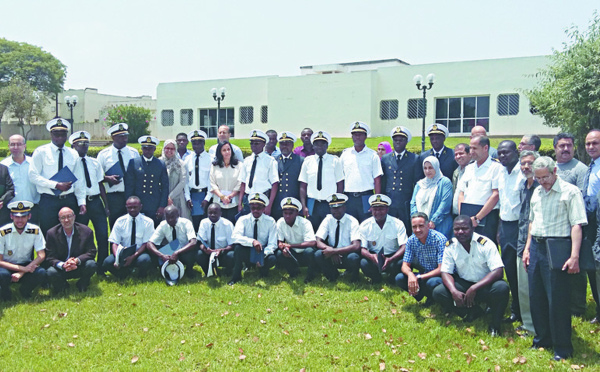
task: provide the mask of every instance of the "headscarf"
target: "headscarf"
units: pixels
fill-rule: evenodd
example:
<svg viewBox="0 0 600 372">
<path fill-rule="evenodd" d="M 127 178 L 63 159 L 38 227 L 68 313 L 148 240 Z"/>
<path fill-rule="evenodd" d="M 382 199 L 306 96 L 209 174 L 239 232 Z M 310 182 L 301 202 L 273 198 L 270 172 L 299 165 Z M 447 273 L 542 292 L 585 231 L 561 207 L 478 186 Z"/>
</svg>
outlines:
<svg viewBox="0 0 600 372">
<path fill-rule="evenodd" d="M 177 154 L 175 153 L 173 157 L 170 159 L 166 157 L 165 152 L 164 150 L 167 145 L 172 144 L 175 146 L 175 150 L 177 151 L 177 146 L 176 141 L 175 141 L 171 139 L 166 139 L 163 145 L 162 154 L 160 160 L 163 160 L 166 166 L 168 172 L 170 175 L 172 171 L 176 171 L 176 172 L 181 170 L 182 165 L 181 161 L 177 158 Z"/>
<path fill-rule="evenodd" d="M 392 148 L 389 142 L 385 141 L 379 143 L 378 147 L 379 149 L 379 146 L 383 146 L 385 149 L 385 153 L 387 154 L 391 152 L 392 152 Z"/>
<path fill-rule="evenodd" d="M 430 163 L 436 172 L 433 178 L 426 177 L 418 181 L 419 189 L 416 196 L 417 211 L 425 213 L 431 218 L 430 214 L 437 190 L 438 184 L 442 177 L 439 161 L 435 156 L 427 156 L 423 162 L 423 167 L 425 167 L 425 163 Z"/>
</svg>

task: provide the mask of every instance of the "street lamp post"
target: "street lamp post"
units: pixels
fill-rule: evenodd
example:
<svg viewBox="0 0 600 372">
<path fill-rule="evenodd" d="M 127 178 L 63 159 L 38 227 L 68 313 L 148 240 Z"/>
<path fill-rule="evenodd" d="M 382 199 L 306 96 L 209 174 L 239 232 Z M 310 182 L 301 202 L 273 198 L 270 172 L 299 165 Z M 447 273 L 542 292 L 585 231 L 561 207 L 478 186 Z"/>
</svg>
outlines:
<svg viewBox="0 0 600 372">
<path fill-rule="evenodd" d="M 426 104 L 426 91 L 431 89 L 435 81 L 435 76 L 432 72 L 426 77 L 427 83 L 423 84 L 423 75 L 415 75 L 413 79 L 416 85 L 417 89 L 422 90 L 423 94 L 423 111 L 422 132 L 422 139 L 421 143 L 422 147 L 421 151 L 424 152 L 425 150 L 425 129 L 427 105 Z"/>
<path fill-rule="evenodd" d="M 73 108 L 77 105 L 78 99 L 79 98 L 75 95 L 71 96 L 66 96 L 65 98 L 65 102 L 67 106 L 68 106 L 70 110 L 70 114 L 71 118 L 70 117 L 71 131 L 72 135 L 74 131 L 73 126 L 74 122 L 73 115 Z"/>
<path fill-rule="evenodd" d="M 211 91 L 214 100 L 217 101 L 218 106 L 216 119 L 216 123 L 217 129 L 219 126 L 219 116 L 221 100 L 222 101 L 225 99 L 226 91 L 225 87 L 221 87 L 219 90 L 220 95 L 221 96 L 217 95 L 217 88 L 212 88 Z"/>
</svg>

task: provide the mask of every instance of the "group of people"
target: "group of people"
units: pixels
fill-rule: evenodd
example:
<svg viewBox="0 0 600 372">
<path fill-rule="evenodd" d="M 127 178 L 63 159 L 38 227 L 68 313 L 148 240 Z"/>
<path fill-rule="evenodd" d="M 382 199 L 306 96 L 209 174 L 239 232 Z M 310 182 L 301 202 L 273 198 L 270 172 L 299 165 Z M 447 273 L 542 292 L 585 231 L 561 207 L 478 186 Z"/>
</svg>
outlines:
<svg viewBox="0 0 600 372">
<path fill-rule="evenodd" d="M 354 145 L 336 156 L 326 152 L 333 138 L 325 131 L 306 128 L 299 134 L 303 145 L 293 148 L 297 138 L 292 132 L 250 131 L 250 154 L 245 159 L 240 148 L 229 142 L 229 127 L 218 128 L 218 143 L 205 151 L 206 132 L 197 129 L 164 142 L 160 159 L 153 156 L 160 141 L 152 136 L 139 137 L 142 155 L 128 145 L 128 124 L 119 122 L 107 131 L 114 142 L 94 159 L 87 155 L 91 135 L 83 130 L 68 136 L 69 122 L 57 117 L 47 124 L 52 142 L 36 149 L 31 157 L 25 155 L 25 140 L 19 135 L 9 137 L 10 156 L 0 163 L 0 295 L 6 300 L 11 298 L 10 283 L 19 282 L 21 295 L 27 297 L 47 279 L 55 293 L 68 289 L 68 279 L 78 278 L 77 289 L 85 292 L 94 273 L 124 278 L 134 273 L 143 278 L 157 267 L 171 285 L 184 275 L 196 276 L 195 263 L 206 276 L 227 275 L 231 286 L 243 279 L 243 268 L 255 268 L 263 278 L 276 266 L 295 278 L 305 266 L 307 284 L 320 274 L 335 282 L 342 272 L 351 281 L 360 281 L 360 272 L 375 284 L 386 280 L 401 287 L 418 301 L 438 302 L 445 312 L 455 312 L 467 322 L 490 313 L 490 334 L 499 335 L 502 323 L 523 322 L 519 328 L 535 335 L 533 346 L 554 349 L 556 360 L 572 356 L 571 316 L 585 313 L 587 276 L 579 270 L 580 247 L 587 240 L 600 264 L 600 247 L 595 244 L 600 183 L 600 130 L 590 131 L 584 145 L 593 162 L 589 167 L 574 158 L 574 137 L 563 132 L 554 138 L 556 162 L 537 153 L 542 142 L 536 135 L 524 136 L 518 145 L 507 139 L 495 149 L 491 146 L 484 127 L 474 126 L 469 143 L 460 143 L 453 149 L 444 146 L 449 131 L 441 124 L 430 125 L 427 130 L 432 148 L 418 155 L 405 150 L 412 137 L 408 129 L 398 125 L 389 132 L 393 149 L 381 156 L 365 144 L 371 128 L 360 120 L 351 124 L 349 130 Z M 561 237 L 571 249 L 558 269 L 553 269 L 548 246 Z M 597 283 L 600 271 L 588 271 L 593 297 L 598 303 Z M 510 317 L 503 318 L 511 294 Z"/>
</svg>

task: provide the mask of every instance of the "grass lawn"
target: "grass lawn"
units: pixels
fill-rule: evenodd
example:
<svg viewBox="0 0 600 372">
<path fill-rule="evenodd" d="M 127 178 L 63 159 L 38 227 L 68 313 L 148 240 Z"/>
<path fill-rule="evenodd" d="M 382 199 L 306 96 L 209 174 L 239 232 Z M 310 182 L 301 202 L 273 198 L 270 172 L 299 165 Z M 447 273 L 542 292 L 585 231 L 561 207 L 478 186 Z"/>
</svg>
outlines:
<svg viewBox="0 0 600 372">
<path fill-rule="evenodd" d="M 428 309 L 394 287 L 369 285 L 365 280 L 355 285 L 340 279 L 335 285 L 319 279 L 306 286 L 301 277 L 291 280 L 283 272 L 273 271 L 270 278 L 259 280 L 256 272 L 246 272 L 244 281 L 232 287 L 225 285 L 229 278 L 185 279 L 177 286 L 169 288 L 157 276 L 147 281 L 129 280 L 121 284 L 111 279 L 94 278 L 87 293 L 81 295 L 74 288 L 63 297 L 53 298 L 43 289 L 31 300 L 0 303 L 0 370 L 241 370 L 372 370 L 451 371 L 541 371 L 549 368 L 558 371 L 571 370 L 572 366 L 592 370 L 600 368 L 598 328 L 579 318 L 573 320 L 575 356 L 566 363 L 553 362 L 549 351 L 529 350 L 532 338 L 521 336 L 505 325 L 503 337 L 491 338 L 487 332 L 487 323 L 481 319 L 466 325 L 456 316 L 445 316 L 437 305 Z M 594 306 L 590 298 L 587 317 L 593 316 Z"/>
</svg>

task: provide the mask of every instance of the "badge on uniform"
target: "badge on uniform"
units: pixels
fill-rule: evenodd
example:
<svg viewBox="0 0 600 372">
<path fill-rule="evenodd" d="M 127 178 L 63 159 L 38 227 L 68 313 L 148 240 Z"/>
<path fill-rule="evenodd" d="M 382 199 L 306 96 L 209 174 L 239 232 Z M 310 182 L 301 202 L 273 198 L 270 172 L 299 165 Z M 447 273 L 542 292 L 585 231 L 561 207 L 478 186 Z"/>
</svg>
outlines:
<svg viewBox="0 0 600 372">
<path fill-rule="evenodd" d="M 8 250 L 7 252 L 8 256 L 12 256 L 13 255 L 13 251 L 12 250 Z"/>
<path fill-rule="evenodd" d="M 372 244 L 374 246 L 376 246 L 376 241 L 373 241 Z"/>
</svg>

